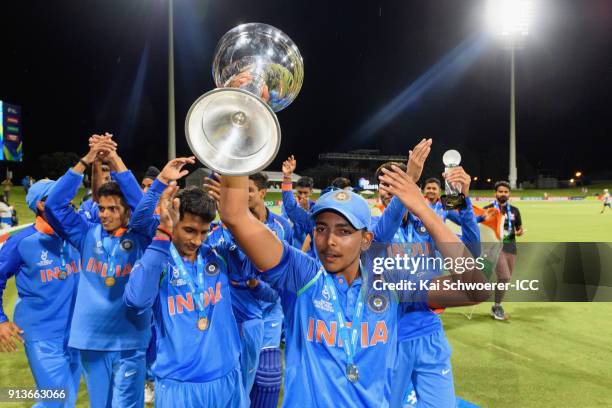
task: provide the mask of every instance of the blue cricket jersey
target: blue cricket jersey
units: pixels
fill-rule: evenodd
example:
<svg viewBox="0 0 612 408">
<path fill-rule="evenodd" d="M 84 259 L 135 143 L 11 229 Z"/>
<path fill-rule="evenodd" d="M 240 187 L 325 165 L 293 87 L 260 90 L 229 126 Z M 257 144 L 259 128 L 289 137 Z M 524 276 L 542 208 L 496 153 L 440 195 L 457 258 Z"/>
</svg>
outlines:
<svg viewBox="0 0 612 408">
<path fill-rule="evenodd" d="M 187 283 L 182 277 L 169 252 L 170 240 L 156 240 L 151 243 L 141 259 L 137 263 L 127 284 L 124 295 L 125 304 L 139 313 L 145 313 L 152 308 L 157 341 L 156 348 L 156 359 L 151 369 L 158 378 L 197 383 L 211 381 L 224 376 L 237 366 L 241 347 L 238 329 L 232 310 L 228 276 L 228 266 L 220 252 L 205 244 L 199 249 L 204 265 L 204 291 L 200 299 L 209 322 L 208 329 L 198 330 L 199 306 Z M 186 259 L 182 260 L 195 285 L 198 281 L 195 264 Z"/>
<path fill-rule="evenodd" d="M 297 248 L 301 249 L 305 240 L 307 235 L 313 231 L 311 230 L 306 230 L 303 225 L 295 224 L 293 227 L 293 240 L 292 245 Z M 285 220 L 291 221 L 291 220 L 285 208 L 284 199 L 281 208 L 281 215 Z M 315 201 L 308 199 L 309 208 L 311 208 L 315 205 Z M 298 206 L 297 201 L 294 196 L 291 204 L 292 206 L 294 202 Z"/>
<path fill-rule="evenodd" d="M 80 268 L 80 259 L 78 251 L 65 241 L 60 238 L 42 218 L 37 217 L 35 224 L 17 233 L 9 238 L 0 251 L 0 322 L 8 321 L 8 317 L 4 314 L 2 307 L 2 293 L 9 278 L 15 276 L 17 289 L 19 297 L 14 312 L 14 322 L 24 330 L 23 338 L 27 341 L 38 341 L 66 336 L 69 332 Z"/>
<path fill-rule="evenodd" d="M 280 292 L 285 317 L 286 349 L 284 398 L 283 407 L 301 406 L 318 407 L 349 406 L 388 407 L 390 395 L 390 379 L 395 362 L 396 350 L 396 327 L 398 316 L 403 313 L 392 293 L 375 291 L 371 287 L 365 291 L 364 308 L 354 361 L 359 370 L 359 380 L 352 384 L 346 377 L 347 357 L 341 343 L 337 319 L 330 301 L 330 294 L 325 285 L 324 272 L 319 262 L 284 242 L 283 257 L 277 266 L 263 273 L 263 277 Z M 361 285 L 366 284 L 358 277 L 349 288 L 343 276 L 331 276 L 347 323 L 352 316 L 360 295 Z"/>
<path fill-rule="evenodd" d="M 403 316 L 398 325 L 398 341 L 405 341 L 428 335 L 442 329 L 442 325 L 439 315 L 432 311 L 426 300 L 427 296 L 421 293 L 417 295 L 419 299 L 412 302 L 408 306 L 410 312 Z M 480 232 L 473 211 L 470 198 L 466 197 L 467 207 L 459 211 L 443 211 L 440 201 L 430 206 L 443 220 L 447 218 L 460 225 L 462 231 L 461 240 L 471 251 L 474 256 L 478 256 L 480 252 Z M 423 256 L 432 257 L 439 256 L 433 239 L 426 230 L 420 220 L 413 215 L 409 214 L 408 222 L 403 224 L 396 233 L 393 242 L 406 244 L 411 243 L 423 244 L 424 251 Z M 423 281 L 442 275 L 443 270 L 430 270 L 420 277 Z"/>
<path fill-rule="evenodd" d="M 122 298 L 124 289 L 134 265 L 150 242 L 150 238 L 137 232 L 121 229 L 111 236 L 99 224 L 87 222 L 70 207 L 70 201 L 76 193 L 83 176 L 69 169 L 67 173 L 56 182 L 56 186 L 48 197 L 45 208 L 50 223 L 60 236 L 67 240 L 80 251 L 82 269 L 70 334 L 69 346 L 83 350 L 116 351 L 146 348 L 150 339 L 151 312 L 147 311 L 140 314 L 125 305 Z M 111 286 L 105 285 L 111 266 L 114 271 L 115 284 Z M 110 256 L 114 251 L 116 256 Z"/>
<path fill-rule="evenodd" d="M 242 282 L 260 277 L 249 259 L 236 244 L 233 237 L 230 232 L 223 224 L 217 224 L 212 229 L 207 241 L 214 247 L 224 246 L 228 252 L 228 262 L 233 265 L 232 271 L 229 278 L 233 281 Z M 267 301 L 262 293 L 265 289 L 264 285 L 256 291 L 237 288 L 232 287 L 232 300 L 237 321 L 241 323 L 248 320 L 257 319 L 262 319 L 264 314 L 271 313 L 274 308 L 280 309 L 280 305 L 276 300 L 272 302 Z M 292 230 L 288 221 L 281 217 L 271 212 L 266 208 L 267 216 L 265 225 L 272 230 L 280 240 L 291 243 L 292 239 Z"/>
</svg>

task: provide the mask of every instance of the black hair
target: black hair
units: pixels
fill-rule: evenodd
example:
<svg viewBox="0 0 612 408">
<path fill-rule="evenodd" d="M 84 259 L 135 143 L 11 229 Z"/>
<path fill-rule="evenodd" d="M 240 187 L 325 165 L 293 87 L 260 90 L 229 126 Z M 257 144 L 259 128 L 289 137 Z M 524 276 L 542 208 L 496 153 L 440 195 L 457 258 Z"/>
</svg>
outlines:
<svg viewBox="0 0 612 408">
<path fill-rule="evenodd" d="M 442 185 L 440 180 L 434 177 L 430 177 L 432 178 L 429 178 L 425 181 L 424 186 L 425 186 L 428 184 L 433 183 L 437 184 L 440 189 L 442 188 Z"/>
<path fill-rule="evenodd" d="M 509 182 L 505 181 L 501 180 L 503 181 L 497 181 L 494 185 L 494 189 L 496 192 L 498 188 L 501 187 L 505 187 L 509 190 L 511 190 L 511 188 Z"/>
<path fill-rule="evenodd" d="M 394 165 L 398 167 L 403 171 L 406 172 L 407 168 L 406 164 L 405 163 L 395 162 L 386 162 L 379 166 L 377 170 L 376 169 L 375 178 L 375 179 L 378 184 L 379 178 L 382 174 L 383 175 L 382 169 L 392 170 L 392 166 Z"/>
<path fill-rule="evenodd" d="M 126 212 L 130 211 L 130 208 L 120 187 L 119 184 L 113 181 L 111 181 L 102 184 L 97 191 L 98 198 L 100 197 L 115 196 L 120 198 L 121 205 L 125 208 Z"/>
<path fill-rule="evenodd" d="M 308 188 L 312 189 L 314 185 L 314 182 L 312 178 L 307 176 L 306 176 L 299 178 L 296 184 L 296 188 Z"/>
<path fill-rule="evenodd" d="M 180 200 L 179 215 L 181 221 L 184 217 L 185 213 L 189 213 L 193 215 L 201 218 L 204 222 L 209 223 L 215 219 L 216 215 L 216 204 L 212 197 L 201 188 L 197 186 L 189 186 L 179 192 L 176 197 Z"/>
<path fill-rule="evenodd" d="M 332 181 L 332 187 L 334 187 L 340 189 L 344 189 L 351 186 L 350 180 L 344 177 L 338 177 Z"/>
<path fill-rule="evenodd" d="M 249 180 L 252 180 L 257 188 L 260 190 L 267 189 L 268 187 L 268 178 L 267 174 L 262 172 L 260 172 L 249 175 Z"/>
</svg>

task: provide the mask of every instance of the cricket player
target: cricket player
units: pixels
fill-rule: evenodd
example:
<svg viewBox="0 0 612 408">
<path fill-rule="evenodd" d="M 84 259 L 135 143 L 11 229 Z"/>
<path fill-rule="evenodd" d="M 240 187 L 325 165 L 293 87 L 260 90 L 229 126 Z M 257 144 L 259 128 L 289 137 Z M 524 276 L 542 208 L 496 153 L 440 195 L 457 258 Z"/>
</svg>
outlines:
<svg viewBox="0 0 612 408">
<path fill-rule="evenodd" d="M 59 236 L 47 222 L 45 207 L 45 200 L 57 183 L 48 179 L 37 182 L 31 186 L 26 197 L 27 206 L 36 214 L 35 224 L 20 231 L 8 239 L 0 251 L 0 351 L 16 351 L 15 341 L 23 342 L 32 374 L 39 390 L 63 390 L 65 398 L 61 401 L 40 401 L 36 407 L 74 407 L 78 393 L 81 371 L 78 350 L 68 346 L 68 337 L 75 302 L 80 266 L 80 257 L 78 251 L 66 241 Z M 2 307 L 2 293 L 6 286 L 7 279 L 15 275 L 19 299 L 14 312 L 14 322 L 9 321 Z"/>
<path fill-rule="evenodd" d="M 144 404 L 145 352 L 150 339 L 151 311 L 137 313 L 123 304 L 122 296 L 133 266 L 150 242 L 150 238 L 127 229 L 130 213 L 130 207 L 127 201 L 142 195 L 138 183 L 116 152 L 116 145 L 110 136 L 94 136 L 90 141 L 90 151 L 58 181 L 48 197 L 45 206 L 50 224 L 60 236 L 80 251 L 82 269 L 70 331 L 69 346 L 79 350 L 91 406 L 95 408 L 116 406 L 129 407 L 140 407 Z M 126 183 L 121 185 L 114 182 L 103 184 L 98 191 L 98 203 L 100 223 L 88 223 L 70 207 L 70 201 L 77 191 L 86 168 L 97 158 L 104 158 Z"/>
<path fill-rule="evenodd" d="M 173 201 L 177 187 L 168 184 L 183 176 L 181 167 L 194 158 L 180 158 L 169 162 L 151 186 L 136 212 L 151 217 L 159 198 L 160 216 L 154 239 L 134 268 L 123 297 L 126 305 L 139 313 L 145 313 L 152 308 L 156 334 L 156 358 L 152 368 L 156 378 L 155 391 L 155 407 L 248 407 L 248 398 L 244 389 L 239 365 L 240 337 L 232 309 L 227 256 L 205 243 L 211 222 L 216 214 L 214 201 L 201 188 L 191 187 L 181 191 Z"/>
<path fill-rule="evenodd" d="M 509 203 L 510 193 L 510 184 L 506 181 L 499 181 L 494 184 L 495 192 L 495 201 L 482 208 L 487 209 L 494 209 L 500 212 L 503 218 L 503 244 L 496 267 L 496 273 L 498 282 L 508 283 L 511 278 L 517 254 L 516 237 L 523 235 L 523 229 L 521 215 L 519 209 Z M 495 302 L 491 310 L 491 316 L 496 320 L 506 320 L 507 317 L 501 304 L 506 291 L 497 287 L 495 293 Z M 485 221 L 488 214 L 477 218 L 478 222 Z"/>
<path fill-rule="evenodd" d="M 380 294 L 378 300 L 370 303 L 366 296 L 370 285 L 363 279 L 368 274 L 360 268 L 360 256 L 371 244 L 374 235 L 367 230 L 370 226 L 370 210 L 366 200 L 350 191 L 332 191 L 321 197 L 313 208 L 312 215 L 315 221 L 314 239 L 319 260 L 312 258 L 288 244 L 280 241 L 271 231 L 256 220 L 248 211 L 248 182 L 246 177 L 224 177 L 220 210 L 221 218 L 245 253 L 273 287 L 280 291 L 286 326 L 286 360 L 284 406 L 328 407 L 333 406 L 388 406 L 390 377 L 395 363 L 397 320 L 403 309 L 388 293 Z M 387 188 L 405 206 L 422 220 L 436 241 L 458 244 L 440 247 L 446 256 L 455 257 L 468 251 L 426 204 L 418 188 L 405 172 L 393 170 L 384 176 Z M 435 302 L 440 294 L 433 292 L 430 297 Z M 465 277 L 469 279 L 480 277 L 470 272 Z M 455 279 L 451 276 L 439 279 Z"/>
<path fill-rule="evenodd" d="M 272 299 L 262 299 L 262 292 L 267 285 L 264 281 L 255 287 L 256 291 L 242 289 L 245 282 L 258 281 L 258 274 L 252 274 L 255 270 L 246 256 L 236 244 L 232 235 L 223 224 L 219 224 L 211 232 L 209 239 L 212 246 L 223 244 L 229 247 L 229 262 L 236 265 L 235 269 L 241 274 L 231 276 L 233 286 L 232 297 L 236 317 L 241 329 L 243 348 L 241 363 L 246 390 L 250 393 L 251 406 L 256 408 L 277 407 L 282 379 L 282 357 L 280 348 L 283 314 L 278 293 L 270 288 L 276 296 L 272 295 Z M 264 173 L 256 173 L 249 176 L 249 210 L 253 216 L 269 228 L 281 240 L 291 244 L 293 231 L 288 221 L 272 212 L 265 206 L 268 178 Z M 207 179 L 207 188 L 218 201 L 220 192 L 220 184 L 214 179 Z"/>
<path fill-rule="evenodd" d="M 604 189 L 603 192 L 603 207 L 600 213 L 601 215 L 605 211 L 606 207 L 612 209 L 612 202 L 610 194 L 608 190 L 609 189 Z"/>
</svg>

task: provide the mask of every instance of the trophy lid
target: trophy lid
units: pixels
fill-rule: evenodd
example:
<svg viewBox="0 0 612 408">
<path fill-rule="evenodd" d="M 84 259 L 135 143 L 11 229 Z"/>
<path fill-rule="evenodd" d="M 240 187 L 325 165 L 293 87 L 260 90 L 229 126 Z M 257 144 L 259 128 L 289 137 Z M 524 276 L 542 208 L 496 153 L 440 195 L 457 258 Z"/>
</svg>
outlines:
<svg viewBox="0 0 612 408">
<path fill-rule="evenodd" d="M 445 166 L 450 167 L 458 166 L 459 165 L 461 161 L 461 157 L 460 153 L 456 150 L 449 150 L 444 153 L 443 158 L 443 162 Z"/>
</svg>

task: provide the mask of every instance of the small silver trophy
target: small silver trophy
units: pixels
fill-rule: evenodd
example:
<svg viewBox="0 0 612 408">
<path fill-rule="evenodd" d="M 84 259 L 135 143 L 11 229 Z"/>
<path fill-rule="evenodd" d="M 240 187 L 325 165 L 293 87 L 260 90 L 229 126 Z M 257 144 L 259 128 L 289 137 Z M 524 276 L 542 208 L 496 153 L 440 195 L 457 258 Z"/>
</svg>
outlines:
<svg viewBox="0 0 612 408">
<path fill-rule="evenodd" d="M 280 146 L 281 134 L 280 126 L 275 113 L 287 107 L 299 93 L 303 80 L 303 62 L 299 50 L 289 37 L 277 28 L 262 23 L 248 23 L 236 27 L 226 33 L 217 44 L 212 68 L 214 81 L 218 88 L 203 95 L 194 102 L 187 115 L 185 129 L 187 141 L 194 155 L 208 167 L 221 174 L 230 175 L 245 175 L 255 173 L 267 167 L 275 157 Z"/>
<path fill-rule="evenodd" d="M 450 210 L 466 208 L 466 203 L 465 196 L 461 190 L 461 185 L 445 181 L 445 194 L 440 197 L 445 209 Z M 461 161 L 461 156 L 459 152 L 455 150 L 447 150 L 443 156 L 443 162 L 445 166 L 445 173 L 447 174 L 454 168 L 459 166 Z"/>
</svg>

